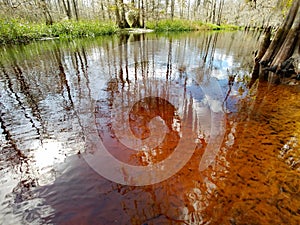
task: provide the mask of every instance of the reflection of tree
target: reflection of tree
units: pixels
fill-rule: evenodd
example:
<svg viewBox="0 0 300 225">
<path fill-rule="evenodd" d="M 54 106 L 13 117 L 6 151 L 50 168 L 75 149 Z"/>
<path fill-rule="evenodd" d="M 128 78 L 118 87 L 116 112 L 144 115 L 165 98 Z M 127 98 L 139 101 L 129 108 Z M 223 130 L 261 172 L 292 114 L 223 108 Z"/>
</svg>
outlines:
<svg viewBox="0 0 300 225">
<path fill-rule="evenodd" d="M 215 209 L 217 209 L 217 213 L 221 213 L 221 208 L 218 207 L 219 187 L 223 185 L 224 177 L 225 177 L 229 166 L 226 157 L 226 148 L 234 143 L 235 129 L 235 122 L 227 130 L 226 137 L 219 155 L 217 159 L 216 168 L 209 168 L 201 174 L 196 170 L 192 169 L 197 167 L 206 144 L 204 139 L 191 160 L 178 174 L 166 181 L 158 185 L 154 188 L 150 187 L 135 188 L 129 191 L 126 187 L 121 187 L 120 192 L 124 193 L 129 192 L 139 193 L 139 199 L 145 199 L 143 203 L 137 201 L 133 206 L 131 201 L 124 200 L 124 209 L 131 217 L 132 224 L 151 223 L 155 224 L 163 221 L 164 224 L 172 223 L 189 224 L 197 224 L 208 223 L 212 218 L 216 218 Z M 214 56 L 217 49 L 220 48 L 220 42 L 218 42 L 218 35 L 211 37 L 206 45 L 200 45 L 205 60 L 204 67 L 211 68 L 215 60 Z M 187 75 L 184 67 L 180 67 L 178 72 L 186 89 Z M 236 44 L 241 44 L 243 41 L 238 42 L 231 39 L 231 42 L 228 42 L 230 49 L 226 48 L 228 54 L 235 49 Z M 229 87 L 232 88 L 233 82 L 233 78 L 229 82 Z M 178 194 L 177 190 L 184 190 L 183 193 Z M 174 77 L 175 69 L 172 74 L 168 73 L 168 75 Z M 140 69 L 137 65 L 135 71 Z M 149 210 L 149 214 L 143 213 Z M 136 59 L 138 59 L 138 55 L 135 55 Z M 167 57 L 167 61 L 172 57 Z M 227 98 L 231 98 L 229 94 Z M 140 217 L 134 216 L 138 214 Z M 153 207 L 150 207 L 152 202 Z M 169 48 L 169 55 L 171 48 Z M 168 67 L 165 69 L 168 71 Z"/>
<path fill-rule="evenodd" d="M 251 39 L 245 48 L 240 48 L 246 41 L 239 35 L 232 37 L 232 33 L 218 36 L 215 47 L 211 47 L 214 40 L 213 35 L 209 44 L 209 34 L 205 33 L 195 36 L 173 36 L 171 47 L 170 40 L 163 38 L 159 39 L 161 46 L 151 46 L 151 37 L 135 35 L 133 39 L 141 42 L 136 45 L 136 50 L 130 55 L 132 44 L 118 48 L 131 40 L 126 38 L 118 43 L 114 40 L 92 47 L 92 53 L 86 48 L 77 47 L 70 51 L 59 45 L 45 58 L 41 58 L 49 67 L 39 67 L 34 69 L 43 71 L 50 70 L 49 74 L 43 73 L 38 83 L 28 81 L 24 70 L 20 81 L 15 80 L 14 73 L 7 71 L 8 77 L 2 75 L 7 87 L 11 86 L 12 90 L 8 88 L 4 90 L 20 109 L 22 113 L 26 112 L 36 123 L 36 119 L 30 114 L 31 110 L 23 93 L 16 91 L 24 78 L 29 91 L 28 99 L 33 95 L 35 88 L 41 96 L 37 98 L 45 104 L 42 100 L 49 96 L 55 95 L 55 101 L 60 106 L 62 101 L 64 108 L 62 112 L 52 111 L 36 102 L 42 114 L 42 119 L 57 124 L 51 125 L 58 129 L 54 134 L 77 140 L 77 136 L 70 135 L 62 132 L 68 128 L 68 132 L 77 132 L 75 126 L 78 121 L 72 121 L 78 105 L 82 99 L 87 100 L 81 106 L 89 106 L 94 110 L 92 94 L 99 93 L 99 87 L 93 86 L 93 82 L 101 76 L 108 70 L 105 78 L 101 77 L 101 81 L 111 78 L 103 92 L 106 96 L 101 99 L 100 107 L 111 107 L 115 104 L 120 104 L 121 113 L 125 112 L 126 106 L 131 101 L 137 101 L 142 95 L 138 85 L 143 85 L 149 93 L 162 93 L 167 95 L 170 87 L 163 82 L 157 83 L 149 81 L 156 75 L 161 73 L 165 79 L 168 70 L 169 83 L 174 82 L 182 87 L 183 93 L 182 106 L 185 112 L 190 109 L 192 103 L 189 96 L 191 81 L 189 75 L 189 68 L 184 66 L 183 60 L 177 50 L 178 48 L 187 58 L 189 54 L 188 48 L 192 46 L 199 56 L 206 55 L 206 63 L 196 62 L 208 68 L 216 58 L 211 56 L 221 49 L 224 55 L 233 55 L 233 62 L 239 62 L 243 55 L 252 44 Z M 221 169 L 209 168 L 201 174 L 197 169 L 207 141 L 200 138 L 198 146 L 190 162 L 177 174 L 164 182 L 152 186 L 138 187 L 133 187 L 118 185 L 100 178 L 94 173 L 88 174 L 86 166 L 70 165 L 70 173 L 64 173 L 63 178 L 57 178 L 56 184 L 45 187 L 47 201 L 56 211 L 54 221 L 64 221 L 60 213 L 69 213 L 71 221 L 79 222 L 73 218 L 78 218 L 84 221 L 93 217 L 95 221 L 103 216 L 108 221 L 112 221 L 116 218 L 121 218 L 132 224 L 198 224 L 208 222 L 217 214 L 222 216 L 222 208 L 227 209 L 236 203 L 226 202 L 234 192 L 241 194 L 237 189 L 227 190 L 226 185 L 234 180 L 241 181 L 239 177 L 235 176 L 224 184 L 224 180 L 229 175 Z M 27 204 L 26 200 L 37 197 L 33 194 L 36 177 L 26 178 L 28 171 L 23 163 L 23 172 L 21 180 L 14 190 L 13 201 Z M 219 166 L 223 166 L 226 170 L 236 162 L 224 157 L 226 150 L 230 155 L 240 154 L 242 150 L 233 151 L 228 145 L 237 139 L 232 139 L 241 129 L 233 118 L 229 117 L 226 144 L 218 156 Z M 1 132 L 6 129 L 10 134 L 14 142 L 19 142 L 12 132 L 7 115 L 1 114 Z M 246 105 L 241 111 L 240 121 L 245 118 L 260 118 L 254 115 L 247 117 Z M 73 208 L 73 203 L 70 199 L 80 199 L 83 203 Z M 95 64 L 93 60 L 95 49 L 101 53 Z M 291 185 L 282 184 L 282 191 L 295 186 L 291 179 Z M 57 118 L 50 121 L 47 116 L 52 113 L 59 114 Z M 153 163 L 162 159 L 153 155 L 149 158 Z M 13 93 L 17 95 L 25 109 L 20 108 L 16 97 Z M 258 131 L 249 130 L 246 134 L 250 137 Z M 79 216 L 82 211 L 90 217 L 86 219 Z M 158 54 L 164 54 L 164 61 L 157 63 L 160 59 Z M 201 77 L 209 76 L 206 71 L 201 70 Z M 172 71 L 165 65 L 171 61 Z M 76 182 L 72 192 L 68 191 L 71 186 Z M 247 157 L 253 160 L 252 154 L 248 153 Z M 124 74 L 119 77 L 121 68 Z M 155 108 L 156 104 L 152 103 L 150 107 Z M 18 65 L 22 71 L 22 66 L 18 61 Z M 50 88 L 43 90 L 46 84 Z M 233 97 L 229 95 L 228 102 Z M 75 175 L 70 180 L 69 175 Z M 23 216 L 28 216 L 28 210 Z M 99 63 L 102 71 L 98 70 Z M 153 52 L 152 56 L 146 53 Z M 85 168 L 82 173 L 81 166 Z M 255 107 L 258 112 L 260 107 Z M 105 116 L 109 116 L 107 110 Z M 160 71 L 155 70 L 158 66 Z M 60 192 L 56 190 L 66 190 Z"/>
<path fill-rule="evenodd" d="M 170 37 L 168 44 L 169 44 L 168 49 L 168 56 L 167 63 L 166 78 L 166 82 L 170 79 L 172 72 L 172 37 Z"/>
<path fill-rule="evenodd" d="M 13 88 L 13 84 L 8 73 L 2 64 L 0 64 L 0 66 L 2 69 L 4 75 L 7 80 L 8 84 L 8 88 L 7 91 L 9 91 L 18 103 L 19 106 L 22 110 L 24 114 L 25 118 L 27 118 L 32 125 L 33 128 L 35 128 L 36 132 L 39 137 L 40 138 L 42 134 L 38 125 L 36 124 L 35 119 L 37 120 L 44 130 L 44 126 L 43 125 L 44 123 L 40 115 L 41 115 L 38 104 L 38 100 L 39 101 L 37 96 L 33 96 L 29 91 L 29 86 L 22 73 L 23 73 L 21 69 L 18 65 L 16 61 L 14 63 L 13 69 L 15 73 L 16 77 L 16 79 L 19 83 L 21 92 L 26 96 L 25 100 L 27 100 L 28 105 L 31 109 L 31 110 L 33 117 L 27 112 L 26 107 L 25 107 L 21 97 L 17 92 L 15 92 Z"/>
<path fill-rule="evenodd" d="M 86 52 L 84 47 L 83 47 L 80 49 L 77 47 L 72 56 L 72 61 L 76 74 L 78 84 L 79 92 L 79 99 L 81 100 L 83 96 L 82 97 L 81 76 L 81 71 L 87 83 L 87 88 L 89 92 L 89 98 L 91 95 L 91 91 L 89 85 L 89 79 L 87 69 L 88 69 L 87 66 L 88 65 L 87 61 L 87 57 Z M 61 63 L 58 64 L 61 66 Z"/>
<path fill-rule="evenodd" d="M 71 92 L 69 83 L 67 78 L 66 75 L 63 64 L 62 59 L 62 57 L 59 49 L 58 48 L 55 52 L 55 56 L 58 64 L 59 70 L 60 71 L 59 75 L 61 82 L 61 90 L 67 89 L 66 90 L 67 95 L 66 104 L 70 103 L 70 106 L 66 105 L 66 109 L 74 109 L 74 105 Z"/>
<path fill-rule="evenodd" d="M 33 198 L 32 188 L 36 187 L 37 183 L 35 178 L 32 174 L 30 163 L 30 159 L 27 152 L 20 148 L 21 144 L 14 133 L 15 128 L 12 126 L 11 122 L 10 115 L 14 110 L 10 108 L 5 111 L 6 105 L 0 104 L 0 127 L 6 141 L 5 145 L 1 146 L 1 155 L 0 159 L 1 163 L 1 169 L 5 169 L 10 166 L 16 173 L 20 174 L 18 185 L 13 189 L 12 194 L 12 200 L 5 203 L 11 205 L 22 205 L 24 201 L 29 200 Z M 31 125 L 36 131 L 38 138 L 42 138 L 41 137 L 40 129 L 36 125 L 33 117 L 26 111 L 28 111 L 22 99 L 18 93 L 14 91 L 13 86 L 13 82 L 2 64 L 0 64 L 2 71 L 7 82 L 7 87 L 6 91 L 9 95 L 15 99 L 21 109 L 21 112 L 24 113 L 25 118 L 31 123 Z M 29 87 L 25 81 L 24 77 L 22 76 L 22 72 L 15 62 L 15 70 L 17 79 L 16 80 L 20 82 L 21 87 L 20 88 L 26 97 L 32 98 L 28 101 L 37 107 L 37 105 L 34 101 L 28 89 Z M 32 114 L 37 116 L 38 109 L 31 108 L 37 110 Z M 38 113 L 39 122 L 42 121 Z M 21 219 L 26 221 L 25 216 Z M 18 210 L 16 208 L 13 212 Z"/>
<path fill-rule="evenodd" d="M 173 43 L 171 39 L 168 44 L 169 48 L 168 54 L 166 59 L 166 63 L 154 61 L 157 48 L 159 46 L 154 46 L 142 35 L 139 42 L 132 45 L 126 43 L 127 39 L 125 45 L 119 44 L 119 46 L 114 53 L 114 57 L 119 64 L 115 70 L 118 75 L 111 79 L 107 84 L 107 103 L 109 108 L 117 106 L 119 107 L 117 112 L 125 115 L 128 109 L 127 105 L 131 102 L 137 102 L 143 98 L 143 91 L 147 95 L 156 95 L 160 93 L 167 98 L 170 94 L 169 91 L 172 80 L 168 81 L 172 74 L 173 54 L 172 47 Z M 152 156 L 154 161 L 159 161 L 171 152 L 177 144 L 178 140 L 176 141 L 173 130 L 172 125 L 176 119 L 175 110 L 170 110 L 166 109 L 166 105 L 159 101 L 149 101 L 144 108 L 150 117 L 143 122 L 144 124 L 141 129 L 146 129 L 151 119 L 158 116 L 164 120 L 170 132 L 163 143 L 156 148 Z M 183 84 L 186 91 L 187 80 L 187 76 L 183 75 L 185 72 L 178 68 L 179 77 L 178 83 Z M 113 154 L 117 157 L 130 157 L 134 153 L 127 153 L 127 156 L 123 147 L 119 147 L 122 149 L 122 154 L 118 149 L 114 148 L 115 153 Z M 167 77 L 162 80 L 156 80 L 156 77 L 160 77 L 160 72 L 154 71 L 157 69 L 166 71 Z M 129 48 L 134 60 L 133 64 L 128 64 L 129 52 Z M 127 118 L 123 118 L 124 122 L 118 122 L 119 125 L 127 126 L 126 123 Z M 107 108 L 103 105 L 104 101 L 102 99 L 99 110 Z M 112 137 L 115 138 L 114 132 L 111 128 L 105 131 L 112 132 Z M 106 118 L 104 110 L 98 116 Z M 164 151 L 163 155 L 154 157 L 155 154 Z M 126 71 L 126 85 L 124 85 L 125 80 L 123 71 Z M 171 115 L 171 120 L 165 117 L 167 114 Z M 167 68 L 161 68 L 162 64 L 167 65 Z M 107 120 L 107 127 L 111 126 Z M 166 115 L 162 113 L 166 111 Z M 108 143 L 110 147 L 113 145 Z M 177 75 L 173 77 L 176 79 Z M 163 88 L 161 85 L 163 81 Z"/>
<path fill-rule="evenodd" d="M 147 40 L 143 40 L 135 46 L 139 49 L 133 53 L 134 63 L 132 68 L 134 80 L 128 87 L 124 87 L 115 79 L 111 79 L 107 86 L 109 106 L 121 105 L 117 113 L 126 114 L 125 112 L 130 109 L 125 107 L 128 103 L 128 96 L 136 103 L 131 109 L 129 119 L 131 122 L 132 130 L 138 137 L 145 138 L 150 133 L 147 128 L 149 121 L 156 116 L 160 116 L 164 121 L 170 133 L 166 138 L 166 142 L 159 146 L 159 149 L 155 149 L 155 153 L 139 153 L 138 155 L 143 161 L 142 165 L 146 165 L 162 160 L 172 152 L 180 138 L 172 126 L 175 116 L 174 107 L 168 110 L 168 104 L 165 104 L 156 98 L 145 98 L 141 100 L 142 95 L 138 85 L 143 85 L 143 90 L 153 94 L 161 92 L 163 96 L 170 96 L 170 89 L 173 82 L 182 85 L 184 98 L 180 107 L 183 107 L 182 111 L 186 112 L 191 110 L 193 102 L 190 95 L 187 95 L 188 74 L 183 65 L 174 65 L 175 60 L 184 63 L 180 60 L 181 54 L 175 55 L 175 50 L 173 51 L 174 44 L 170 39 L 168 42 L 168 54 L 165 62 L 159 62 L 155 61 L 155 48 L 151 48 Z M 200 212 L 190 212 L 191 216 L 190 218 L 180 216 L 185 209 L 179 208 L 184 203 L 191 209 L 195 203 L 190 198 L 194 193 L 195 186 L 190 183 L 190 174 L 194 174 L 196 180 L 201 180 L 197 171 L 193 172 L 191 168 L 198 167 L 199 161 L 196 161 L 202 153 L 206 143 L 204 138 L 197 148 L 197 159 L 194 160 L 177 175 L 160 185 L 144 188 L 129 188 L 120 185 L 120 193 L 126 193 L 130 195 L 137 192 L 140 199 L 135 202 L 124 200 L 124 211 L 130 216 L 132 224 L 152 223 L 155 224 L 161 222 L 165 224 L 180 223 L 187 224 L 193 220 L 198 221 Z M 191 193 L 182 193 L 179 197 L 176 191 L 181 188 L 190 190 Z M 210 189 L 201 184 L 197 186 L 202 193 Z M 153 77 L 158 76 L 159 73 L 163 74 L 162 80 L 158 80 L 155 84 Z M 187 51 L 179 46 L 184 55 L 189 55 L 184 51 Z M 200 207 L 200 200 L 195 197 L 194 199 Z M 104 101 L 102 101 L 100 107 L 104 107 Z M 159 156 L 160 152 L 164 152 L 162 157 Z M 121 57 L 125 54 L 122 50 L 122 55 L 117 57 Z M 150 71 L 153 68 L 159 71 Z M 167 84 L 163 81 L 168 79 Z M 126 157 L 121 160 L 127 161 Z M 151 51 L 151 55 L 146 51 Z M 185 45 L 186 49 L 190 46 Z M 212 181 L 206 181 L 208 184 Z"/>
<path fill-rule="evenodd" d="M 42 136 L 45 131 L 44 122 L 41 117 L 41 113 L 38 106 L 39 99 L 30 93 L 30 86 L 26 81 L 20 66 L 14 61 L 13 69 L 17 78 L 13 81 L 1 62 L 0 65 L 5 79 L 7 83 L 6 89 L 5 89 L 10 98 L 16 101 L 20 110 L 11 108 L 4 111 L 7 106 L 0 103 L 0 121 L 2 132 L 8 144 L 1 149 L 1 161 L 6 162 L 2 164 L 2 169 L 6 168 L 6 166 L 13 168 L 17 174 L 20 174 L 18 185 L 13 190 L 12 194 L 13 198 L 9 204 L 21 206 L 24 202 L 33 198 L 32 190 L 37 184 L 36 177 L 33 175 L 31 163 L 28 151 L 25 151 L 19 147 L 24 145 L 16 136 L 15 131 L 21 128 L 17 125 L 13 126 L 11 117 L 15 110 L 24 114 L 24 116 L 34 129 L 39 138 L 42 142 Z M 18 82 L 20 86 L 19 90 L 24 94 L 25 98 L 17 91 L 14 90 L 15 82 Z M 42 131 L 36 122 L 37 120 L 42 127 Z M 28 113 L 32 111 L 32 115 Z M 25 220 L 25 216 L 21 219 Z M 28 105 L 31 110 L 28 110 Z"/>
<path fill-rule="evenodd" d="M 218 33 L 214 33 L 213 35 L 208 35 L 205 40 L 206 40 L 204 46 L 203 45 L 204 49 L 202 52 L 203 56 L 203 64 L 207 64 L 208 65 L 208 69 L 211 70 L 213 66 L 214 57 L 216 48 L 216 46 L 218 39 Z M 207 57 L 211 57 L 208 60 L 207 62 Z"/>
<path fill-rule="evenodd" d="M 119 59 L 120 61 L 119 74 L 118 76 L 122 84 L 123 86 L 126 80 L 128 83 L 128 56 L 127 58 L 128 51 L 127 44 L 129 37 L 128 33 L 123 35 L 122 34 L 119 40 Z M 123 62 L 123 58 L 125 61 L 125 74 L 126 78 L 124 80 Z M 124 55 L 123 53 L 124 50 Z"/>
<path fill-rule="evenodd" d="M 66 90 L 67 95 L 67 99 L 65 98 L 64 93 L 63 91 L 62 94 L 63 99 L 64 97 L 65 103 L 65 107 L 66 111 L 68 111 L 73 112 L 76 118 L 78 123 L 81 130 L 80 133 L 83 133 L 83 129 L 84 129 L 80 118 L 76 109 L 76 107 L 73 99 L 71 87 L 67 78 L 62 58 L 62 55 L 60 49 L 55 49 L 55 57 L 58 65 L 59 71 L 59 75 L 61 82 L 61 90 Z M 81 69 L 83 74 L 86 79 L 88 94 L 89 99 L 91 99 L 91 91 L 89 85 L 89 79 L 87 75 L 87 61 L 86 54 L 84 48 L 82 48 L 82 57 L 78 51 L 76 52 L 79 59 L 80 59 L 81 65 Z M 80 80 L 80 76 L 78 73 L 76 78 Z M 80 83 L 77 84 L 80 86 Z"/>
<path fill-rule="evenodd" d="M 14 151 L 10 151 L 12 150 L 9 148 L 5 148 L 3 145 L 3 150 L 2 154 L 8 154 L 11 155 L 7 158 L 10 158 L 14 163 L 18 164 L 20 163 L 27 158 L 19 148 L 17 145 L 17 142 L 11 133 L 11 132 L 8 125 L 7 126 L 5 121 L 6 119 L 5 115 L 7 114 L 5 112 L 1 110 L 0 113 L 0 122 L 1 126 L 0 126 L 2 130 L 2 134 L 3 134 L 7 143 Z M 1 108 L 5 109 L 2 103 L 0 103 Z M 5 151 L 5 149 L 8 149 L 8 151 Z"/>
<path fill-rule="evenodd" d="M 38 221 L 42 224 L 41 214 L 45 213 L 36 208 L 37 197 L 35 188 L 40 184 L 46 175 L 46 179 L 53 176 L 52 171 L 45 172 L 45 168 L 41 168 L 37 165 L 39 160 L 47 160 L 45 159 L 38 159 L 35 154 L 39 151 L 48 150 L 50 159 L 52 151 L 58 150 L 49 145 L 49 150 L 45 144 L 49 137 L 55 139 L 55 132 L 59 134 L 71 123 L 62 123 L 61 118 L 66 119 L 65 112 L 69 113 L 71 111 L 73 115 L 77 116 L 79 126 L 83 127 L 74 106 L 75 102 L 72 87 L 68 80 L 68 72 L 64 66 L 65 61 L 72 66 L 77 67 L 69 60 L 64 60 L 61 53 L 55 50 L 47 53 L 47 62 L 42 55 L 39 55 L 41 62 L 37 67 L 34 60 L 20 60 L 14 50 L 10 54 L 13 65 L 0 63 L 1 75 L 1 86 L 3 82 L 4 89 L 1 96 L 0 111 L 0 119 L 1 141 L 5 139 L 4 146 L 1 142 L 1 168 L 3 172 L 7 170 L 12 173 L 17 184 L 6 198 L 5 206 L 11 211 L 25 223 Z M 87 73 L 87 56 L 84 48 L 80 49 L 82 50 L 75 53 L 76 57 L 75 61 L 78 67 L 76 76 L 80 82 L 84 76 L 87 82 L 87 90 L 89 90 L 89 79 Z M 62 99 L 66 104 L 65 111 L 55 108 L 53 112 L 51 108 L 53 101 L 53 94 L 57 94 L 57 89 L 62 92 Z M 60 154 L 70 155 L 67 149 L 62 149 L 65 151 Z M 60 99 L 55 96 L 55 103 L 59 103 Z M 69 136 L 62 135 L 61 139 L 67 139 Z M 75 124 L 71 124 L 73 129 L 76 129 Z M 11 185 L 9 179 L 4 181 Z M 55 75 L 55 71 L 59 71 L 59 75 Z M 57 130 L 52 130 L 53 124 Z M 49 77 L 48 71 L 52 72 Z M 40 138 L 40 142 L 35 141 Z M 22 211 L 26 208 L 26 212 Z"/>
</svg>

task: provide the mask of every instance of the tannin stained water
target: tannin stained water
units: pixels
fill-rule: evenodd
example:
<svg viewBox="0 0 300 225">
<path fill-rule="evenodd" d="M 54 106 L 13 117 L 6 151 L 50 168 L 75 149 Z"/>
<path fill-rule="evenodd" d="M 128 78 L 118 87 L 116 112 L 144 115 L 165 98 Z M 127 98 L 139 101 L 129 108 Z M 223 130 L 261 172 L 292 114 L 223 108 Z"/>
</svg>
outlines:
<svg viewBox="0 0 300 225">
<path fill-rule="evenodd" d="M 300 224 L 300 156 L 299 152 L 300 110 L 300 86 L 256 84 L 249 90 L 247 86 L 253 61 L 252 53 L 258 46 L 259 34 L 238 32 L 226 33 L 196 33 L 159 36 L 153 34 L 64 42 L 43 42 L 24 46 L 3 48 L 0 54 L 0 145 L 0 224 L 174 224 Z M 139 166 L 166 166 L 165 173 L 154 173 L 155 177 L 145 175 L 138 177 L 125 168 L 120 175 L 110 168 L 109 161 L 98 161 L 111 170 L 105 176 L 119 176 L 131 185 L 118 184 L 100 175 L 87 161 L 86 157 L 97 155 L 100 140 L 112 156 L 130 165 Z M 174 151 L 179 149 L 172 161 L 173 165 L 163 164 Z M 200 161 L 206 157 L 215 159 L 200 168 Z M 156 181 L 160 177 L 160 182 L 148 185 L 134 186 L 140 183 Z M 146 151 L 145 146 L 152 146 L 150 151 Z M 163 176 L 173 169 L 169 174 L 167 178 Z"/>
</svg>

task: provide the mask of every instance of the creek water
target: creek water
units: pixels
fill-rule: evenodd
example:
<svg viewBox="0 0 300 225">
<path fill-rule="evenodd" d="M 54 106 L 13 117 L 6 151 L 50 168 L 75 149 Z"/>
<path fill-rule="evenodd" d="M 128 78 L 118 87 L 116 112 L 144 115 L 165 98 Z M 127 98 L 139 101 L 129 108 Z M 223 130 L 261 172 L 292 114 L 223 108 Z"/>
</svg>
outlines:
<svg viewBox="0 0 300 225">
<path fill-rule="evenodd" d="M 0 51 L 0 224 L 97 224 L 101 225 L 118 224 L 150 225 L 165 224 L 300 224 L 300 87 L 296 85 L 274 85 L 266 83 L 255 83 L 252 87 L 248 87 L 254 57 L 253 52 L 259 47 L 260 33 L 232 32 L 215 32 L 124 35 L 67 41 L 54 40 L 18 46 L 4 46 Z"/>
</svg>

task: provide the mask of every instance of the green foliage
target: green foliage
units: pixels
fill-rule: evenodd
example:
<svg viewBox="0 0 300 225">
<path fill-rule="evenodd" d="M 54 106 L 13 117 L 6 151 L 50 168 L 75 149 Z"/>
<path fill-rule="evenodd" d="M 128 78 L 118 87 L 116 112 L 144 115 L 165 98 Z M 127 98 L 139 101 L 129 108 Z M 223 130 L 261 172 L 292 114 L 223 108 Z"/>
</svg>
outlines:
<svg viewBox="0 0 300 225">
<path fill-rule="evenodd" d="M 52 25 L 47 25 L 39 23 L 31 23 L 20 20 L 8 20 L 0 19 L 0 44 L 19 43 L 25 43 L 46 38 L 61 38 L 65 39 L 85 37 L 92 37 L 115 34 L 118 30 L 117 26 L 113 23 L 105 23 L 97 21 L 63 21 L 55 23 Z M 225 29 L 227 30 L 238 29 L 238 26 L 228 25 L 224 25 L 218 26 L 214 24 L 205 24 L 200 21 L 174 20 L 161 20 L 159 21 L 153 21 L 147 22 L 147 28 L 155 30 L 157 32 L 180 32 L 185 31 L 208 30 L 220 30 Z"/>
<path fill-rule="evenodd" d="M 162 20 L 160 21 L 155 21 L 147 22 L 147 28 L 155 30 L 157 32 L 187 31 L 206 30 L 236 30 L 240 28 L 238 26 L 230 25 L 221 25 L 219 26 L 214 24 L 206 23 L 206 24 L 200 21 L 196 21 L 178 20 Z"/>
<path fill-rule="evenodd" d="M 52 36 L 57 37 L 55 36 L 62 37 L 70 38 L 85 37 L 93 37 L 103 35 L 110 35 L 116 32 L 117 28 L 114 24 L 110 23 L 102 23 L 94 21 L 66 21 L 64 22 L 56 23 L 50 26 L 49 27 L 51 31 Z"/>
<path fill-rule="evenodd" d="M 208 24 L 203 25 L 207 27 L 207 29 L 212 30 L 236 30 L 240 29 L 240 27 L 235 25 L 225 24 L 218 25 L 214 24 L 212 24 L 208 23 Z"/>
<path fill-rule="evenodd" d="M 196 30 L 194 26 L 193 27 L 192 22 L 183 20 L 167 20 L 168 19 L 164 20 L 147 22 L 147 25 L 146 25 L 148 29 L 152 29 L 156 31 L 156 32 L 160 32 L 177 31 L 189 31 Z"/>
<path fill-rule="evenodd" d="M 27 40 L 29 41 L 38 38 L 40 35 L 37 30 L 43 30 L 43 28 L 41 24 L 39 28 L 37 28 L 37 25 L 31 24 L 25 22 L 13 20 L 0 20 L 0 43 L 20 42 L 24 42 Z"/>
<path fill-rule="evenodd" d="M 207 29 L 216 30 L 221 30 L 221 26 L 214 24 L 208 23 L 203 26 L 207 27 Z"/>
<path fill-rule="evenodd" d="M 30 23 L 21 21 L 13 20 L 0 20 L 0 44 L 15 43 L 26 43 L 35 40 L 46 38 L 52 38 L 56 37 L 61 38 L 68 38 L 89 37 L 93 37 L 103 35 L 110 35 L 117 32 L 117 27 L 112 23 L 105 23 L 94 21 L 65 21 L 59 22 L 49 26 L 42 24 Z"/>
</svg>

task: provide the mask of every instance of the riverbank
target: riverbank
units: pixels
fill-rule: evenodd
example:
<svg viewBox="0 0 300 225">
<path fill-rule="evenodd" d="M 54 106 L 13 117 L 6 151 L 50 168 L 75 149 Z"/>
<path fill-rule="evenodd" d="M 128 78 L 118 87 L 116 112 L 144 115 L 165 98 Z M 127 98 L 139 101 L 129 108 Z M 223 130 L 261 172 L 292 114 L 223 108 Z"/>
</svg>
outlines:
<svg viewBox="0 0 300 225">
<path fill-rule="evenodd" d="M 151 21 L 147 22 L 147 26 L 146 27 L 155 31 L 156 32 L 174 32 L 187 31 L 208 30 L 236 30 L 241 29 L 243 28 L 235 25 L 224 24 L 220 25 L 219 25 L 208 23 L 204 23 L 200 21 L 179 20 L 161 20 L 159 21 Z"/>
<path fill-rule="evenodd" d="M 9 20 L 0 20 L 0 44 L 18 44 L 27 43 L 38 40 L 45 40 L 58 38 L 62 39 L 67 38 L 73 38 L 92 37 L 116 34 L 121 31 L 113 22 L 89 21 L 65 21 L 57 22 L 52 25 L 48 25 L 40 23 L 30 23 L 25 21 Z M 159 21 L 146 22 L 146 28 L 155 32 L 177 32 L 203 30 L 234 30 L 241 29 L 240 27 L 232 25 L 223 25 L 219 26 L 214 24 L 207 24 L 197 21 L 175 20 L 163 20 Z"/>
<path fill-rule="evenodd" d="M 104 35 L 110 35 L 116 33 L 118 29 L 113 23 L 106 23 L 95 21 L 64 21 L 55 23 L 52 25 L 48 25 L 40 23 L 31 23 L 22 21 L 10 20 L 11 21 L 4 20 L 0 20 L 0 44 L 15 44 L 26 43 L 37 40 L 44 40 L 58 38 L 71 38 L 90 37 L 94 37 Z"/>
</svg>

